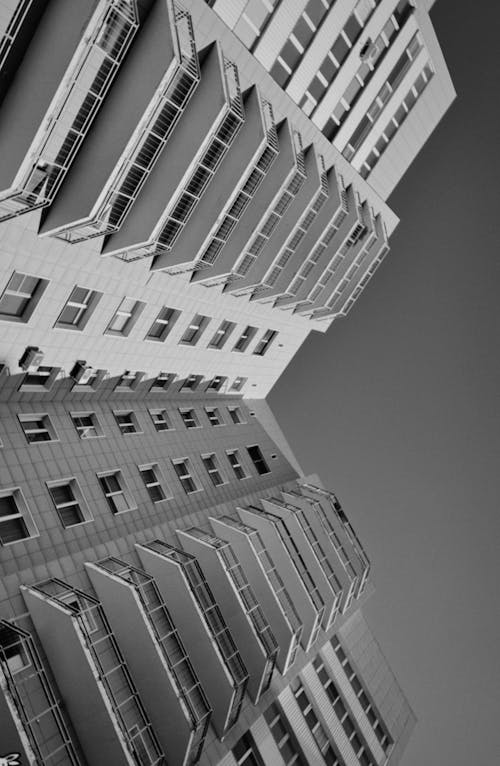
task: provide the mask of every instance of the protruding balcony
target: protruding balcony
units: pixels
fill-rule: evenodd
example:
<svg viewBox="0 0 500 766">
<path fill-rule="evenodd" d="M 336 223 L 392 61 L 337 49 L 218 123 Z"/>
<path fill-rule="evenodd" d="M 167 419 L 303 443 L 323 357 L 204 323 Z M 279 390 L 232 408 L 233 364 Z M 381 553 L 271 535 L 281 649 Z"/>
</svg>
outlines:
<svg viewBox="0 0 500 766">
<path fill-rule="evenodd" d="M 219 738 L 223 737 L 238 719 L 248 680 L 248 673 L 203 572 L 195 557 L 160 540 L 135 545 L 144 568 L 152 574 L 175 622 L 184 639 L 189 656 L 206 693 L 213 712 L 212 722 Z"/>
<path fill-rule="evenodd" d="M 57 764 L 61 766 L 77 766 L 82 763 L 76 744 L 72 742 L 64 714 L 58 702 L 58 694 L 51 684 L 34 641 L 30 633 L 9 622 L 0 620 L 0 748 L 2 756 L 13 752 L 21 754 L 21 762 L 33 764 Z"/>
<path fill-rule="evenodd" d="M 81 144 L 123 59 L 138 25 L 135 0 L 80 0 L 76 3 L 69 3 L 65 0 L 51 0 L 39 21 L 36 32 L 21 62 L 11 87 L 3 100 L 0 124 L 0 152 L 2 159 L 0 174 L 0 220 L 4 220 L 51 203 Z"/>
<path fill-rule="evenodd" d="M 270 685 L 279 647 L 266 617 L 230 544 L 224 540 L 195 526 L 178 532 L 179 538 L 186 551 L 196 556 L 199 561 L 211 584 L 211 588 L 232 633 L 238 644 L 242 658 L 249 672 L 248 693 L 255 704 Z"/>
<path fill-rule="evenodd" d="M 264 538 L 273 558 L 276 562 L 281 574 L 287 585 L 304 627 L 302 635 L 302 645 L 305 651 L 309 650 L 318 637 L 325 611 L 325 605 L 315 582 L 311 576 L 294 540 L 284 522 L 277 516 L 252 504 L 243 508 L 238 508 L 238 513 L 243 522 L 257 529 Z"/>
<path fill-rule="evenodd" d="M 92 766 L 115 763 L 130 766 L 165 766 L 165 760 L 120 650 L 99 601 L 92 596 L 58 579 L 50 579 L 31 586 L 20 587 L 70 716 L 88 763 Z"/>
<path fill-rule="evenodd" d="M 136 681 L 138 689 L 168 762 L 184 766 L 198 762 L 204 743 L 210 718 L 210 707 L 178 633 L 153 578 L 144 571 L 114 558 L 108 558 L 95 563 L 86 564 L 88 573 L 122 648 L 128 665 Z"/>
<path fill-rule="evenodd" d="M 302 624 L 288 591 L 258 531 L 242 522 L 236 515 L 225 515 L 217 518 L 211 517 L 210 521 L 215 532 L 229 542 L 255 594 L 265 613 L 279 646 L 279 652 L 276 665 L 283 675 L 287 672 L 295 660 L 302 632 Z"/>
<path fill-rule="evenodd" d="M 200 78 L 198 59 L 194 43 L 194 34 L 189 14 L 173 0 L 162 0 L 153 4 L 115 81 L 112 92 L 104 103 L 91 132 L 74 163 L 68 178 L 43 222 L 42 232 L 70 242 L 75 242 L 111 233 L 118 230 L 148 177 L 182 114 Z"/>
<path fill-rule="evenodd" d="M 164 253 L 171 250 L 207 189 L 221 161 L 230 148 L 244 118 L 237 67 L 223 55 L 217 43 L 200 53 L 201 81 L 188 102 L 165 148 L 145 182 L 120 230 L 110 236 L 102 251 L 102 255 L 113 255 L 128 261 Z"/>
</svg>

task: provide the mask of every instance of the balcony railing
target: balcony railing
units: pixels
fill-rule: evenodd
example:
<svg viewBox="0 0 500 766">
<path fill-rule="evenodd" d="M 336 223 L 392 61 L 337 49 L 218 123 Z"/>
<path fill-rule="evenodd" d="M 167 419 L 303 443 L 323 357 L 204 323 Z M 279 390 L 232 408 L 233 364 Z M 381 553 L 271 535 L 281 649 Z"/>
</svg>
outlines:
<svg viewBox="0 0 500 766">
<path fill-rule="evenodd" d="M 14 186 L 0 194 L 0 220 L 4 220 L 51 203 L 95 116 L 138 27 L 135 0 L 101 0 L 90 22 L 47 114 L 18 173 Z"/>
<path fill-rule="evenodd" d="M 4 0 L 0 13 L 0 72 L 2 68 L 14 41 L 29 11 L 35 0 Z"/>
</svg>

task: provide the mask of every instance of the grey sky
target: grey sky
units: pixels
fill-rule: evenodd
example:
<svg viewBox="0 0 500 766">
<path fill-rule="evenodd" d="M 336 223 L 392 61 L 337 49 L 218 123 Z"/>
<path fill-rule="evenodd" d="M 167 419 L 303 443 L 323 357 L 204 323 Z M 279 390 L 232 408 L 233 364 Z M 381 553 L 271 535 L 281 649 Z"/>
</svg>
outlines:
<svg viewBox="0 0 500 766">
<path fill-rule="evenodd" d="M 499 177 L 500 165 L 499 6 L 487 0 L 475 4 L 438 0 L 431 15 L 459 97 L 389 201 L 402 220 L 391 242 L 392 251 L 347 319 L 335 321 L 327 336 L 315 334 L 298 354 L 268 400 L 304 468 L 318 473 L 338 494 L 372 557 L 376 592 L 365 612 L 420 721 L 401 766 L 480 766 L 498 761 L 498 719 L 500 711 L 499 610 L 498 606 L 500 533 L 499 495 L 500 422 L 499 301 L 500 272 Z"/>
</svg>

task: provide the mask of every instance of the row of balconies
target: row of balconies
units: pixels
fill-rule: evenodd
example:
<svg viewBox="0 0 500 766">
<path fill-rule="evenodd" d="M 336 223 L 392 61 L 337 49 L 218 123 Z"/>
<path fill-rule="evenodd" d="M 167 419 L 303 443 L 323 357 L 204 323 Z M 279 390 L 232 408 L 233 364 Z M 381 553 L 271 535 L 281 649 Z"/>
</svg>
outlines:
<svg viewBox="0 0 500 766">
<path fill-rule="evenodd" d="M 294 665 L 299 645 L 307 652 L 316 643 L 321 629 L 329 630 L 338 614 L 348 608 L 348 589 L 363 578 L 365 570 L 326 494 L 306 484 L 295 490 L 219 518 L 211 517 L 205 529 L 193 527 L 177 532 L 182 548 L 156 538 L 135 544 L 135 565 L 111 557 L 84 565 L 92 587 L 85 590 L 56 578 L 20 586 L 34 627 L 33 635 L 13 623 L 0 622 L 0 711 L 6 723 L 4 742 L 12 751 L 25 753 L 28 763 L 48 764 L 187 764 L 199 761 L 210 722 L 221 740 L 238 719 L 246 693 L 255 705 L 269 688 L 275 668 L 283 675 Z M 325 530 L 324 515 L 352 562 L 349 571 Z"/>
<path fill-rule="evenodd" d="M 333 166 L 328 168 L 313 146 L 303 148 L 301 138 L 286 118 L 276 126 L 271 106 L 253 86 L 241 94 L 237 67 L 224 56 L 217 42 L 197 53 L 189 14 L 174 0 L 82 0 L 74 14 L 63 0 L 47 0 L 42 11 L 38 4 L 19 3 L 1 41 L 3 70 L 12 82 L 4 94 L 0 114 L 0 146 L 6 159 L 0 172 L 0 221 L 43 206 L 40 234 L 73 243 L 105 235 L 99 252 L 129 261 L 152 256 L 151 268 L 169 273 L 191 272 L 191 280 L 209 286 L 224 284 L 224 291 L 291 309 L 313 319 L 343 313 L 359 281 L 365 277 L 386 240 L 384 224 L 350 187 L 346 191 Z M 339 251 L 344 272 L 350 268 L 349 287 L 334 303 L 322 283 Z M 368 233 L 376 230 L 377 244 L 359 267 L 360 247 Z M 15 74 L 12 70 L 20 36 L 28 46 Z M 298 289 L 296 278 L 307 262 L 310 270 Z M 328 243 L 314 263 L 310 257 L 326 239 Z M 339 273 L 329 286 L 335 291 L 344 275 Z M 352 238 L 355 227 L 362 227 L 362 237 Z M 53 40 L 61 38 L 65 43 L 54 47 Z"/>
</svg>

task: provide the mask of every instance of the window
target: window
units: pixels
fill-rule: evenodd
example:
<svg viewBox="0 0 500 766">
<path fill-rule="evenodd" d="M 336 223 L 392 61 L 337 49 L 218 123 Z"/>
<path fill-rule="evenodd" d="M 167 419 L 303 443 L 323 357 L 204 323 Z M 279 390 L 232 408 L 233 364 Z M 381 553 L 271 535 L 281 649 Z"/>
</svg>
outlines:
<svg viewBox="0 0 500 766">
<path fill-rule="evenodd" d="M 267 330 L 257 344 L 255 348 L 253 353 L 257 355 L 263 356 L 267 351 L 269 347 L 278 334 L 277 331 L 271 330 Z"/>
<path fill-rule="evenodd" d="M 53 502 L 62 523 L 65 528 L 93 520 L 91 514 L 75 478 L 71 478 L 54 482 L 46 483 Z"/>
<path fill-rule="evenodd" d="M 236 450 L 227 450 L 226 453 L 230 464 L 233 469 L 234 473 L 239 480 L 247 478 L 246 472 L 241 464 L 241 459 L 239 453 L 239 451 L 235 449 Z"/>
<path fill-rule="evenodd" d="M 198 486 L 192 473 L 190 462 L 188 458 L 183 458 L 181 459 L 172 460 L 173 467 L 185 492 L 188 494 L 199 491 L 200 487 Z"/>
<path fill-rule="evenodd" d="M 148 332 L 146 336 L 146 340 L 164 341 L 172 329 L 180 315 L 180 311 L 165 306 L 161 310 Z"/>
<path fill-rule="evenodd" d="M 78 413 L 70 413 L 74 425 L 81 439 L 92 438 L 104 435 L 94 412 L 80 412 Z"/>
<path fill-rule="evenodd" d="M 177 376 L 174 373 L 160 372 L 160 374 L 155 378 L 151 387 L 151 391 L 160 390 L 164 391 L 168 389 Z"/>
<path fill-rule="evenodd" d="M 327 766 L 345 766 L 344 762 L 341 758 L 334 750 L 326 732 L 319 720 L 306 694 L 306 692 L 299 679 L 295 679 L 290 685 L 305 720 L 310 730 Z"/>
<path fill-rule="evenodd" d="M 122 389 L 131 391 L 135 389 L 140 382 L 144 376 L 144 373 L 136 371 L 126 370 L 119 379 L 115 388 L 115 390 Z"/>
<path fill-rule="evenodd" d="M 242 424 L 245 422 L 242 416 L 241 408 L 237 407 L 228 407 L 228 411 L 231 419 L 234 424 Z"/>
<path fill-rule="evenodd" d="M 180 409 L 179 411 L 184 424 L 188 429 L 195 428 L 200 428 L 201 426 L 200 422 L 196 413 L 193 409 Z"/>
<path fill-rule="evenodd" d="M 32 413 L 28 414 L 19 414 L 18 417 L 25 436 L 27 440 L 30 444 L 57 440 L 57 435 L 47 414 L 39 414 Z"/>
<path fill-rule="evenodd" d="M 103 474 L 98 474 L 98 479 L 111 511 L 116 514 L 135 509 L 137 507 L 133 501 L 126 485 L 121 470 L 109 472 Z"/>
<path fill-rule="evenodd" d="M 258 445 L 247 447 L 247 451 L 259 475 L 270 473 L 270 470 Z"/>
<path fill-rule="evenodd" d="M 207 415 L 209 421 L 212 426 L 219 426 L 224 425 L 221 414 L 219 409 L 215 407 L 205 407 L 205 411 Z"/>
<path fill-rule="evenodd" d="M 209 317 L 200 314 L 196 314 L 191 323 L 185 331 L 181 338 L 180 343 L 191 345 L 195 345 L 203 332 L 210 321 Z"/>
<path fill-rule="evenodd" d="M 145 307 L 145 303 L 128 297 L 123 298 L 123 299 L 105 331 L 105 334 L 111 334 L 115 335 L 128 336 L 131 330 Z"/>
<path fill-rule="evenodd" d="M 11 321 L 23 322 L 27 322 L 33 313 L 48 284 L 48 280 L 42 279 L 37 277 L 14 271 L 0 297 L 0 319 Z"/>
<path fill-rule="evenodd" d="M 222 349 L 236 325 L 234 322 L 223 320 L 219 327 L 210 341 L 208 345 L 209 348 L 218 349 L 218 350 Z"/>
<path fill-rule="evenodd" d="M 82 330 L 88 322 L 102 295 L 103 294 L 80 286 L 75 286 L 72 291 L 64 307 L 54 326 L 66 329 L 75 329 Z"/>
<path fill-rule="evenodd" d="M 264 717 L 267 723 L 286 766 L 307 766 L 307 762 L 304 757 L 293 732 L 286 717 L 282 712 L 277 703 L 273 702 L 264 712 Z"/>
<path fill-rule="evenodd" d="M 227 380 L 227 376 L 214 376 L 209 383 L 206 389 L 208 391 L 219 391 L 223 387 Z"/>
<path fill-rule="evenodd" d="M 113 414 L 123 436 L 124 435 L 138 433 L 139 431 L 137 420 L 134 411 L 114 411 Z"/>
<path fill-rule="evenodd" d="M 168 430 L 172 430 L 172 427 L 169 415 L 165 409 L 150 409 L 149 412 L 156 430 L 157 432 Z"/>
<path fill-rule="evenodd" d="M 233 382 L 230 388 L 230 391 L 238 392 L 241 391 L 247 380 L 247 378 L 245 377 L 237 377 Z"/>
<path fill-rule="evenodd" d="M 219 486 L 225 483 L 219 468 L 218 461 L 215 453 L 210 453 L 212 454 L 202 455 L 202 461 L 212 482 L 214 486 Z"/>
<path fill-rule="evenodd" d="M 31 514 L 24 499 L 24 496 L 19 488 L 0 490 L 0 544 L 5 545 L 29 538 L 38 536 L 38 531 Z"/>
<path fill-rule="evenodd" d="M 196 375 L 192 374 L 187 377 L 183 382 L 180 388 L 180 391 L 193 391 L 197 389 L 203 379 L 203 375 Z"/>
<path fill-rule="evenodd" d="M 0 658 L 5 659 L 10 672 L 13 675 L 31 666 L 31 660 L 21 636 L 9 627 L 2 625 L 0 627 Z"/>
<path fill-rule="evenodd" d="M 247 731 L 237 742 L 232 749 L 232 753 L 238 766 L 264 766 L 264 762 L 261 757 L 250 731 Z"/>
<path fill-rule="evenodd" d="M 40 365 L 35 372 L 27 372 L 24 377 L 20 385 L 20 390 L 37 391 L 49 391 L 51 388 L 61 368 L 42 365 Z"/>
<path fill-rule="evenodd" d="M 148 465 L 138 466 L 142 478 L 151 500 L 153 503 L 157 503 L 167 499 L 167 497 L 161 483 L 159 476 L 159 468 L 157 464 L 150 464 Z"/>
<path fill-rule="evenodd" d="M 241 335 L 236 343 L 233 348 L 234 351 L 244 352 L 257 332 L 257 328 L 252 326 L 247 326 Z"/>
</svg>

